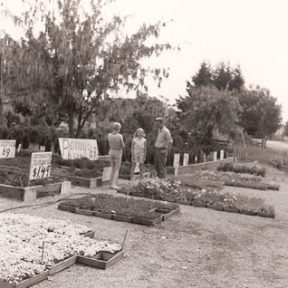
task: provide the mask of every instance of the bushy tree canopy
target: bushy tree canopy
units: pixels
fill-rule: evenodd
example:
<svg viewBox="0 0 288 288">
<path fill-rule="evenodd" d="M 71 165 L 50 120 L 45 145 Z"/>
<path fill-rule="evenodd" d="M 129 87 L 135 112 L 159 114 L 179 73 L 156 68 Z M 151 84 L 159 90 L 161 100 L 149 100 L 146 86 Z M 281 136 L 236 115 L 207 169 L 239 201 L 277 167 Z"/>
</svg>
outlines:
<svg viewBox="0 0 288 288">
<path fill-rule="evenodd" d="M 45 102 L 55 106 L 55 116 L 61 114 L 68 118 L 70 136 L 78 136 L 81 130 L 88 119 L 95 111 L 101 101 L 115 91 L 125 87 L 127 91 L 147 88 L 145 80 L 150 73 L 160 81 L 168 75 L 166 70 L 157 68 L 151 69 L 142 66 L 141 60 L 147 57 L 158 56 L 163 50 L 172 48 L 168 43 L 158 43 L 151 41 L 149 45 L 147 40 L 158 37 L 161 29 L 165 24 L 160 22 L 153 25 L 142 25 L 133 35 L 126 35 L 123 31 L 125 24 L 125 18 L 116 16 L 107 20 L 103 14 L 103 7 L 108 3 L 102 0 L 92 1 L 88 13 L 82 10 L 81 1 L 75 0 L 62 0 L 58 2 L 56 17 L 49 12 L 42 14 L 45 28 L 38 36 L 34 33 L 33 25 L 29 25 L 26 33 L 27 39 L 15 44 L 12 40 L 6 41 L 5 52 L 5 64 L 4 68 L 7 76 L 6 83 L 12 95 L 28 95 L 28 100 L 37 103 Z M 76 130 L 74 126 L 75 118 L 77 123 Z"/>
</svg>

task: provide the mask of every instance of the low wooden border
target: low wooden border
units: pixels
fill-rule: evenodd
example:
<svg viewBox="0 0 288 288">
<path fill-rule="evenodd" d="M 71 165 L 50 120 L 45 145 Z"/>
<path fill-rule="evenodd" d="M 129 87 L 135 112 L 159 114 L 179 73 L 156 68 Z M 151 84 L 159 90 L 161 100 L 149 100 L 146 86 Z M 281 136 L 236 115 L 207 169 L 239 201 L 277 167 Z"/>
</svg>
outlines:
<svg viewBox="0 0 288 288">
<path fill-rule="evenodd" d="M 46 271 L 32 277 L 25 280 L 17 284 L 10 284 L 7 282 L 1 281 L 0 279 L 0 288 L 26 288 L 38 283 L 48 278 L 48 271 Z"/>
<path fill-rule="evenodd" d="M 35 200 L 39 197 L 47 196 L 62 194 L 66 194 L 70 192 L 71 183 L 68 181 L 64 181 L 62 182 L 52 183 L 44 185 L 33 186 L 29 187 L 16 187 L 8 185 L 2 184 L 0 184 L 0 196 L 7 198 L 10 198 L 26 202 L 34 201 Z"/>
<path fill-rule="evenodd" d="M 176 209 L 167 209 L 157 208 L 156 207 L 155 212 L 159 213 L 159 216 L 158 216 L 153 219 L 148 219 L 146 218 L 129 215 L 123 215 L 115 213 L 108 213 L 96 211 L 91 211 L 93 210 L 75 208 L 75 207 L 68 205 L 59 204 L 57 209 L 87 216 L 94 216 L 106 219 L 118 221 L 144 225 L 151 226 L 153 226 L 159 223 L 168 219 L 172 216 L 180 211 L 180 207 L 174 208 Z"/>
<path fill-rule="evenodd" d="M 124 257 L 124 251 L 123 249 L 113 254 L 108 252 L 103 251 L 99 253 L 94 257 L 89 257 L 77 255 L 77 264 L 81 264 L 105 270 L 106 269 L 110 267 Z"/>
<path fill-rule="evenodd" d="M 52 276 L 61 271 L 68 268 L 76 263 L 77 259 L 77 255 L 73 256 L 72 256 L 56 264 L 49 269 L 48 274 L 50 276 Z"/>
<path fill-rule="evenodd" d="M 108 184 L 108 181 L 102 181 L 102 177 L 88 178 L 84 177 L 80 177 L 63 174 L 54 174 L 54 176 L 57 176 L 65 178 L 69 180 L 72 184 L 72 185 L 79 186 L 83 187 L 94 188 Z"/>
</svg>

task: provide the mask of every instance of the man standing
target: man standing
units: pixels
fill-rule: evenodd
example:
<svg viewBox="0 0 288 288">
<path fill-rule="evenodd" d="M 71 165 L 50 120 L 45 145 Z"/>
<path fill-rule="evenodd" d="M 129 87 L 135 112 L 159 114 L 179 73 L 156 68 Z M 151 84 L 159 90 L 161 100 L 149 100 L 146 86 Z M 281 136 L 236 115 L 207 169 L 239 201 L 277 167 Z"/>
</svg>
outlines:
<svg viewBox="0 0 288 288">
<path fill-rule="evenodd" d="M 173 141 L 170 132 L 167 127 L 164 126 L 163 122 L 163 118 L 158 117 L 160 118 L 156 118 L 156 124 L 155 122 L 156 127 L 158 130 L 157 138 L 155 144 L 155 168 L 157 173 L 157 177 L 161 178 L 165 178 L 166 176 L 166 165 L 168 153 L 170 153 Z"/>
</svg>

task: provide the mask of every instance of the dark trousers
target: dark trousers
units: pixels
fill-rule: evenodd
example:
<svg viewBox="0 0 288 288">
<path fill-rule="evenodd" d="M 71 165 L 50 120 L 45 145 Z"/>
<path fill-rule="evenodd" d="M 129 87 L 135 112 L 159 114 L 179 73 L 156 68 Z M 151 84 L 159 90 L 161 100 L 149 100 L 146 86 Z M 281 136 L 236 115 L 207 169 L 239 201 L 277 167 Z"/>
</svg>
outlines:
<svg viewBox="0 0 288 288">
<path fill-rule="evenodd" d="M 157 175 L 157 177 L 161 178 L 165 178 L 166 176 L 166 171 L 167 153 L 167 149 L 157 148 L 156 147 L 155 154 L 155 168 Z"/>
</svg>

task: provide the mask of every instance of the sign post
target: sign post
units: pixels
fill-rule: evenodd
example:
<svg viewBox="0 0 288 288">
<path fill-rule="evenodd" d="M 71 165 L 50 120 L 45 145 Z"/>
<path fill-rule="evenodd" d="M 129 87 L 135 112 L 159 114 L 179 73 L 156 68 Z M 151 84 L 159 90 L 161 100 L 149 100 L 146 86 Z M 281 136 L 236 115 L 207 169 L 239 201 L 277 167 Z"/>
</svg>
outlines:
<svg viewBox="0 0 288 288">
<path fill-rule="evenodd" d="M 183 160 L 183 166 L 188 166 L 189 162 L 189 153 L 184 153 Z"/>
<path fill-rule="evenodd" d="M 175 153 L 174 155 L 173 164 L 174 169 L 175 167 L 179 167 L 180 163 L 180 154 L 179 153 Z"/>
</svg>

